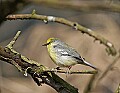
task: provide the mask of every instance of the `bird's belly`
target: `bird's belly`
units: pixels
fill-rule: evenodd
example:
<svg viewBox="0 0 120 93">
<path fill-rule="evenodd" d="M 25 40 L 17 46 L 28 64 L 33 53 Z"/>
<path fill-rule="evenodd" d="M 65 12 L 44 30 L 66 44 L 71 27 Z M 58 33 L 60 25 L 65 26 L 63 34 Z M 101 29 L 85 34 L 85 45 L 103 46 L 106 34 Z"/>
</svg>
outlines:
<svg viewBox="0 0 120 93">
<path fill-rule="evenodd" d="M 72 57 L 65 56 L 61 56 L 56 58 L 58 60 L 56 62 L 58 66 L 62 67 L 66 67 L 71 66 L 76 64 L 78 63 L 71 58 Z"/>
<path fill-rule="evenodd" d="M 48 52 L 50 53 L 50 56 L 54 63 L 58 66 L 62 67 L 66 67 L 71 66 L 77 64 L 77 62 L 70 56 L 62 56 L 52 51 Z"/>
</svg>

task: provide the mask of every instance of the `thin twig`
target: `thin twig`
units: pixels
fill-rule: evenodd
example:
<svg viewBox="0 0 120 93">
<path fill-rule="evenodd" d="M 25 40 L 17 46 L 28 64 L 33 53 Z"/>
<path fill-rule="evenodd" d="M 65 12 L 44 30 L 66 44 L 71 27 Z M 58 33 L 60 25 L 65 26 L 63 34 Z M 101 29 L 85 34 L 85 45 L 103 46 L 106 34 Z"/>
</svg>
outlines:
<svg viewBox="0 0 120 93">
<path fill-rule="evenodd" d="M 120 51 L 119 49 L 118 55 L 114 60 L 106 69 L 103 73 L 99 78 L 98 81 L 102 80 L 108 73 L 112 68 L 118 61 L 120 58 Z"/>
<path fill-rule="evenodd" d="M 118 87 L 115 92 L 116 93 L 120 93 L 120 82 L 118 86 Z"/>
<path fill-rule="evenodd" d="M 93 75 L 92 75 L 84 91 L 84 93 L 88 93 L 92 91 L 94 89 L 95 85 L 94 85 L 96 81 L 96 79 L 98 75 L 99 74 L 95 74 Z"/>
<path fill-rule="evenodd" d="M 51 16 L 39 15 L 35 13 L 35 10 L 33 10 L 32 14 L 21 14 L 9 15 L 5 18 L 8 20 L 13 20 L 22 19 L 20 20 L 27 19 L 32 19 L 41 20 L 45 22 L 46 23 L 48 23 L 50 21 L 51 22 L 55 22 L 63 24 L 71 27 L 79 31 L 81 31 L 81 33 L 85 33 L 94 38 L 95 40 L 96 42 L 96 40 L 100 41 L 100 43 L 106 46 L 106 50 L 109 55 L 111 55 L 115 56 L 117 54 L 116 49 L 115 49 L 113 44 L 109 41 L 96 33 L 96 31 L 94 31 L 88 28 L 84 27 L 81 25 L 75 22 L 70 21 L 64 18 L 57 17 Z"/>
<path fill-rule="evenodd" d="M 18 31 L 14 38 L 13 37 L 13 41 L 12 39 L 11 41 L 6 47 L 12 48 L 19 36 L 21 32 L 22 31 Z"/>
<path fill-rule="evenodd" d="M 93 71 L 69 71 L 69 74 L 97 74 L 97 71 L 95 70 Z M 65 73 L 66 75 L 67 71 L 61 70 L 47 70 L 44 72 L 52 72 L 61 73 Z"/>
</svg>

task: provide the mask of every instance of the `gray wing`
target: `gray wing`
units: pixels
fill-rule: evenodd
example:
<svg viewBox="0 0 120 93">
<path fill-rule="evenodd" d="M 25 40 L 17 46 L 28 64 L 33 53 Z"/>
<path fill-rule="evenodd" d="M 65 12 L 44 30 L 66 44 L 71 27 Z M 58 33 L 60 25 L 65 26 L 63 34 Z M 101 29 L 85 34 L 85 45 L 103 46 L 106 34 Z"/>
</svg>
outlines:
<svg viewBox="0 0 120 93">
<path fill-rule="evenodd" d="M 72 48 L 73 47 L 66 45 L 68 44 L 63 43 L 65 44 L 60 44 L 62 45 L 59 44 L 52 46 L 57 49 L 54 49 L 58 52 L 60 52 L 58 53 L 62 56 L 70 56 L 76 59 L 78 62 L 83 61 L 83 59 L 76 50 Z M 68 47 L 69 47 L 69 48 L 68 49 Z"/>
<path fill-rule="evenodd" d="M 55 48 L 57 49 L 55 49 L 58 54 L 58 51 L 60 55 L 63 56 L 70 56 L 75 59 L 78 63 L 79 64 L 81 64 L 86 65 L 92 67 L 92 68 L 97 70 L 97 68 L 90 64 L 91 63 L 86 62 L 84 58 L 80 56 L 78 52 L 74 49 L 66 44 L 62 44 L 64 45 L 57 44 L 57 45 L 52 46 Z M 69 48 L 68 49 L 68 47 L 69 47 Z"/>
</svg>

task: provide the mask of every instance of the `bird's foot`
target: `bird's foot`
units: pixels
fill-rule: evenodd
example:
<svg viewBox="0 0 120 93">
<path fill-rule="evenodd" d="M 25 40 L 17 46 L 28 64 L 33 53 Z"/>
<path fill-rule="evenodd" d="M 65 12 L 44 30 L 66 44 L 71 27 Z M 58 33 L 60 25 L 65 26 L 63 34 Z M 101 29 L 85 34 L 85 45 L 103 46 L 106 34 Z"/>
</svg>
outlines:
<svg viewBox="0 0 120 93">
<path fill-rule="evenodd" d="M 57 68 L 52 68 L 51 71 L 55 72 L 56 74 L 58 70 L 63 70 L 59 67 L 55 67 Z"/>
</svg>

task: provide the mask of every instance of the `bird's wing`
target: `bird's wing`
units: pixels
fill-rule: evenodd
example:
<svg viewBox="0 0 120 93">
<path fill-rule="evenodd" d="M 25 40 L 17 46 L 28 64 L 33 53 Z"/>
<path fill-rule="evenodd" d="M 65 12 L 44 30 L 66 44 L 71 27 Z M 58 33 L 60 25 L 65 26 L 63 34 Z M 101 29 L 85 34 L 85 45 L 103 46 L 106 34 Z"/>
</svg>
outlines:
<svg viewBox="0 0 120 93">
<path fill-rule="evenodd" d="M 77 62 L 85 60 L 80 56 L 78 52 L 70 46 L 69 46 L 66 44 L 62 45 L 58 44 L 53 47 L 57 49 L 55 49 L 57 53 L 58 51 L 60 55 L 63 56 L 71 56 L 71 57 L 76 59 L 77 60 L 79 61 Z"/>
<path fill-rule="evenodd" d="M 89 66 L 95 69 L 98 69 L 89 63 L 87 62 L 86 62 L 84 58 L 80 56 L 78 52 L 74 49 L 66 44 L 67 45 L 60 45 L 58 44 L 53 47 L 57 49 L 55 49 L 57 53 L 58 53 L 62 56 L 69 56 L 75 59 L 78 63 L 79 64 L 81 64 Z"/>
</svg>

